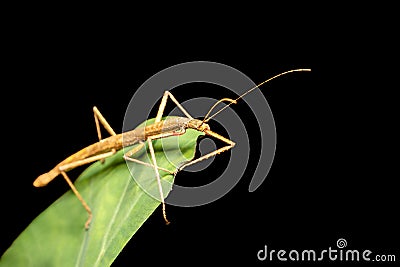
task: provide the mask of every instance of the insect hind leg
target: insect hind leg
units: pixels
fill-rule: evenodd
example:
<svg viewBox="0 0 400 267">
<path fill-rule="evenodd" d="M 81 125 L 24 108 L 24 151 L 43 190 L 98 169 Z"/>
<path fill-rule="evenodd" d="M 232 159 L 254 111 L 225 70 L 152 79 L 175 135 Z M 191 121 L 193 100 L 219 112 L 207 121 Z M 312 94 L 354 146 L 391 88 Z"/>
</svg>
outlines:
<svg viewBox="0 0 400 267">
<path fill-rule="evenodd" d="M 100 122 L 103 126 L 111 136 L 115 136 L 116 134 L 115 132 L 107 121 L 101 113 L 95 105 L 93 108 L 94 117 L 96 126 L 97 134 L 100 142 L 102 139 L 100 126 Z M 102 164 L 103 163 L 106 162 L 104 158 L 100 160 Z M 115 151 L 114 152 L 115 154 Z"/>
</svg>

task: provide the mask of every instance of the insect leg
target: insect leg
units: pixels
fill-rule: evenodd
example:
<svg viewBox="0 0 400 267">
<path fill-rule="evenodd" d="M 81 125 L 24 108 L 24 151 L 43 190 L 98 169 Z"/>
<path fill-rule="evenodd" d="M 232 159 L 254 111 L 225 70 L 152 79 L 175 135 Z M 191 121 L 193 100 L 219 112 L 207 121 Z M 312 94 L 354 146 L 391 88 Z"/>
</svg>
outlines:
<svg viewBox="0 0 400 267">
<path fill-rule="evenodd" d="M 157 167 L 151 164 L 131 157 L 133 155 L 141 150 L 145 145 L 145 143 L 141 142 L 143 143 L 140 143 L 131 150 L 130 150 L 124 154 L 123 158 L 126 160 L 141 164 L 150 167 L 155 168 L 155 167 L 160 170 L 167 172 L 171 174 L 173 174 L 175 173 L 167 169 L 160 167 L 157 166 Z"/>
<path fill-rule="evenodd" d="M 101 123 L 106 130 L 113 136 L 117 134 L 115 132 L 112 128 L 101 113 L 100 112 L 96 106 L 94 106 L 93 109 L 95 122 L 96 124 L 96 128 L 99 139 L 100 140 L 102 140 L 101 136 L 100 123 Z"/>
<path fill-rule="evenodd" d="M 189 119 L 193 119 L 193 118 L 183 107 L 169 91 L 165 91 L 159 107 L 159 109 L 156 117 L 155 122 L 157 122 L 161 121 L 162 116 L 165 108 L 168 97 L 173 101 L 176 105 Z"/>
<path fill-rule="evenodd" d="M 234 147 L 235 146 L 235 142 L 232 141 L 212 131 L 208 130 L 204 132 L 206 133 L 206 134 L 222 141 L 228 144 L 228 145 L 218 149 L 205 155 L 198 158 L 182 165 L 179 169 L 179 171 L 186 167 L 194 164 L 204 160 L 221 153 L 226 151 Z"/>
<path fill-rule="evenodd" d="M 59 168 L 60 172 L 74 193 L 82 204 L 85 209 L 88 213 L 88 218 L 85 224 L 85 230 L 89 229 L 89 225 L 91 221 L 92 217 L 92 213 L 90 208 L 71 181 L 68 177 L 66 173 L 68 170 L 99 160 L 103 159 L 112 155 L 117 151 L 113 150 L 112 151 L 101 154 L 87 158 L 82 160 L 78 160 L 74 162 L 63 165 L 62 164 Z"/>
<path fill-rule="evenodd" d="M 164 195 L 162 189 L 160 176 L 158 170 L 157 162 L 156 161 L 154 149 L 152 144 L 152 140 L 153 139 L 149 138 L 147 140 L 149 147 L 150 152 L 156 175 L 157 180 L 158 188 L 160 195 L 162 206 L 163 217 L 167 225 L 170 223 L 167 218 L 166 215 L 165 206 Z"/>
<path fill-rule="evenodd" d="M 158 169 L 165 170 L 170 173 L 170 171 L 163 168 L 158 167 L 156 161 L 154 149 L 152 143 L 152 139 L 157 139 L 149 137 L 147 140 L 150 152 L 153 165 L 131 158 L 127 154 L 131 155 L 142 149 L 140 148 L 135 151 L 129 151 L 124 157 L 125 159 L 139 163 L 144 165 L 153 167 L 155 171 L 157 180 L 158 188 L 160 195 L 162 206 L 163 217 L 167 225 L 169 222 L 166 216 L 164 196 L 162 190 L 161 181 Z M 155 122 L 160 122 L 163 115 L 168 97 L 174 102 L 177 106 L 188 118 L 193 119 L 191 116 L 176 99 L 169 91 L 165 91 L 158 110 L 155 120 Z M 162 136 L 157 136 L 157 138 L 162 138 Z M 165 137 L 170 135 L 171 134 L 166 134 Z"/>
<path fill-rule="evenodd" d="M 102 139 L 101 135 L 100 122 L 106 130 L 111 134 L 109 135 L 115 136 L 116 134 L 115 132 L 104 117 L 95 105 L 93 108 L 94 116 L 96 127 L 97 132 L 99 140 L 100 142 Z M 101 163 L 104 163 L 105 159 L 103 159 L 105 158 L 101 159 Z"/>
<path fill-rule="evenodd" d="M 60 172 L 68 184 L 71 188 L 74 193 L 81 203 L 87 212 L 88 214 L 88 218 L 85 224 L 85 229 L 88 230 L 92 217 L 92 212 L 90 208 L 86 202 L 80 194 L 65 172 L 63 171 Z"/>
</svg>

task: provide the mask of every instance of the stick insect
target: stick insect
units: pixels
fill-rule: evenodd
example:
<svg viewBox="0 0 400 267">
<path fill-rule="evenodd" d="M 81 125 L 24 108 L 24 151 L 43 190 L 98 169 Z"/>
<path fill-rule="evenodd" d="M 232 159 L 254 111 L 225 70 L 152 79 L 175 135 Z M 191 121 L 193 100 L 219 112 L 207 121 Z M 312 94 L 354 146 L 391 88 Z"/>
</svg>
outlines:
<svg viewBox="0 0 400 267">
<path fill-rule="evenodd" d="M 278 77 L 289 73 L 301 71 L 310 71 L 310 69 L 294 69 L 276 75 L 264 81 L 250 89 L 235 99 L 223 98 L 215 103 L 210 109 L 203 120 L 195 119 L 190 115 L 169 91 L 165 91 L 160 104 L 155 120 L 153 124 L 134 129 L 117 135 L 96 106 L 93 109 L 97 133 L 99 141 L 80 150 L 59 163 L 50 171 L 39 176 L 32 184 L 36 187 L 41 187 L 45 186 L 59 175 L 61 174 L 88 214 L 88 218 L 85 224 L 85 229 L 88 229 L 92 219 L 92 212 L 89 206 L 78 191 L 68 176 L 66 172 L 80 166 L 100 160 L 101 161 L 115 154 L 118 150 L 131 145 L 137 144 L 139 145 L 124 154 L 124 159 L 148 166 L 154 169 L 158 185 L 162 207 L 163 217 L 167 225 L 169 222 L 166 215 L 164 198 L 161 185 L 160 175 L 158 170 L 162 170 L 175 175 L 179 171 L 188 166 L 217 155 L 230 149 L 235 146 L 235 142 L 216 133 L 211 130 L 207 122 L 232 104 L 236 104 L 238 100 L 262 85 Z M 157 165 L 154 149 L 152 143 L 153 140 L 175 136 L 184 134 L 188 128 L 200 131 L 225 143 L 226 145 L 214 151 L 181 165 L 174 173 Z M 183 113 L 187 117 L 177 117 L 161 120 L 163 115 L 168 98 L 170 98 Z M 151 157 L 152 164 L 137 160 L 133 156 L 144 147 L 146 141 L 147 142 Z M 221 102 L 230 102 L 211 116 L 210 115 L 213 109 Z M 111 136 L 103 139 L 101 135 L 100 123 Z"/>
</svg>

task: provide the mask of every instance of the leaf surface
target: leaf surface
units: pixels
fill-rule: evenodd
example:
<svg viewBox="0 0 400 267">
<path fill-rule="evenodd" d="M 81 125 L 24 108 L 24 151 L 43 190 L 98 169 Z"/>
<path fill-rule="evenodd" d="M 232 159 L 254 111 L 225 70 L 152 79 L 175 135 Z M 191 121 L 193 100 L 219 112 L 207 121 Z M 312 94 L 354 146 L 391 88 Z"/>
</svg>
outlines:
<svg viewBox="0 0 400 267">
<path fill-rule="evenodd" d="M 119 151 L 114 155 L 106 159 L 104 163 L 97 162 L 89 166 L 79 177 L 74 184 L 93 211 L 93 218 L 89 230 L 84 230 L 84 224 L 87 218 L 87 213 L 71 190 L 67 192 L 44 211 L 21 233 L 0 259 L 0 266 L 110 266 L 122 249 L 135 233 L 160 204 L 155 172 L 153 168 L 132 162 L 126 163 L 122 156 L 130 147 Z M 204 133 L 188 129 L 185 134 L 161 139 L 153 141 L 158 166 L 174 171 L 176 167 L 194 158 L 197 138 Z M 164 171 L 159 171 L 162 181 L 164 197 L 171 191 L 174 176 Z M 146 146 L 132 156 L 139 160 L 150 163 L 150 154 Z M 159 220 L 163 220 L 161 213 Z M 153 119 L 146 122 L 151 123 Z"/>
</svg>

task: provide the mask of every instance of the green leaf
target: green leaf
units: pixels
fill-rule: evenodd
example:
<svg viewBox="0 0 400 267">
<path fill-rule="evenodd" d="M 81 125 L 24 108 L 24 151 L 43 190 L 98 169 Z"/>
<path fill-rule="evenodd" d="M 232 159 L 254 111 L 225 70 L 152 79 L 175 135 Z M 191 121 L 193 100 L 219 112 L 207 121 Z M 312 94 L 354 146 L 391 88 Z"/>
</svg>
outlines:
<svg viewBox="0 0 400 267">
<path fill-rule="evenodd" d="M 89 231 L 84 230 L 84 224 L 87 218 L 87 213 L 71 190 L 63 195 L 37 217 L 32 222 L 18 237 L 0 259 L 0 266 L 110 266 L 119 253 L 134 234 L 160 204 L 155 172 L 153 168 L 132 162 L 127 163 L 122 158 L 125 149 L 119 151 L 112 157 L 106 159 L 104 164 L 97 162 L 88 167 L 79 177 L 75 183 L 76 187 L 93 211 L 93 218 Z M 160 139 L 153 142 L 158 166 L 174 171 L 178 166 L 194 157 L 197 138 L 204 133 L 188 129 L 184 135 Z M 163 171 L 159 171 L 161 177 L 164 196 L 168 195 L 174 179 L 173 175 Z M 134 155 L 136 159 L 149 162 L 150 157 L 146 147 Z M 161 213 L 159 220 L 163 220 Z M 151 123 L 153 119 L 146 122 Z M 62 179 L 60 175 L 57 179 Z"/>
</svg>

